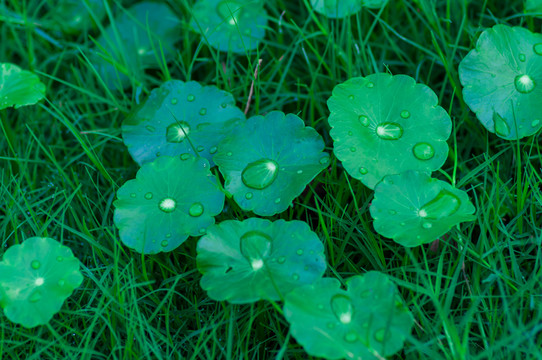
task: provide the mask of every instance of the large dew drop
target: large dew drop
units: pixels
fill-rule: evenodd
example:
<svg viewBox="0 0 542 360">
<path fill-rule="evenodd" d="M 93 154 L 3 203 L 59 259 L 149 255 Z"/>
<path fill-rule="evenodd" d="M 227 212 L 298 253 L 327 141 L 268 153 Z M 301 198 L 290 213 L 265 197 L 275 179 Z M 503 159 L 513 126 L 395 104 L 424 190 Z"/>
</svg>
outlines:
<svg viewBox="0 0 542 360">
<path fill-rule="evenodd" d="M 423 218 L 436 220 L 444 218 L 452 215 L 457 212 L 460 206 L 460 202 L 459 198 L 452 193 L 446 190 L 441 190 L 439 194 L 432 200 L 424 205 L 422 207 L 418 212 L 418 215 Z"/>
<path fill-rule="evenodd" d="M 401 138 L 403 134 L 403 129 L 400 124 L 394 123 L 389 122 L 387 123 L 383 123 L 377 126 L 376 131 L 377 137 L 378 135 L 381 139 L 388 140 L 397 140 Z"/>
<path fill-rule="evenodd" d="M 179 121 L 181 122 L 176 122 L 168 126 L 166 132 L 166 138 L 167 142 L 174 143 L 180 143 L 189 135 L 190 131 L 190 125 L 184 121 Z"/>
<path fill-rule="evenodd" d="M 524 75 L 517 75 L 514 81 L 514 84 L 518 92 L 525 94 L 529 93 L 533 91 L 536 85 L 533 79 L 528 75 L 524 74 Z"/>
<path fill-rule="evenodd" d="M 271 237 L 261 231 L 253 230 L 242 235 L 240 239 L 240 252 L 248 261 L 254 271 L 256 271 L 262 268 L 264 264 L 264 259 L 271 253 L 272 241 Z"/>
<path fill-rule="evenodd" d="M 232 1 L 221 1 L 217 6 L 216 10 L 220 17 L 225 20 L 226 23 L 233 26 L 237 23 L 241 12 L 241 5 L 236 2 Z"/>
<path fill-rule="evenodd" d="M 501 136 L 505 137 L 509 135 L 510 133 L 510 129 L 507 123 L 498 113 L 494 112 L 493 114 L 493 118 L 495 129 L 495 133 Z"/>
<path fill-rule="evenodd" d="M 339 295 L 334 295 L 331 299 L 331 307 L 334 314 L 340 322 L 344 324 L 348 324 L 352 321 L 354 313 L 354 309 L 350 298 L 341 294 L 337 294 Z"/>
<path fill-rule="evenodd" d="M 413 147 L 413 153 L 416 158 L 420 160 L 427 160 L 432 159 L 435 153 L 434 149 L 431 145 L 427 143 L 422 142 L 417 144 Z"/>
<path fill-rule="evenodd" d="M 175 210 L 177 205 L 175 200 L 171 198 L 165 198 L 161 200 L 159 204 L 159 209 L 162 211 L 166 213 L 170 213 L 174 211 Z"/>
<path fill-rule="evenodd" d="M 242 180 L 245 185 L 250 188 L 261 190 L 266 188 L 272 184 L 276 178 L 278 174 L 278 165 L 275 161 L 268 159 L 261 159 L 247 165 L 242 172 Z"/>
</svg>

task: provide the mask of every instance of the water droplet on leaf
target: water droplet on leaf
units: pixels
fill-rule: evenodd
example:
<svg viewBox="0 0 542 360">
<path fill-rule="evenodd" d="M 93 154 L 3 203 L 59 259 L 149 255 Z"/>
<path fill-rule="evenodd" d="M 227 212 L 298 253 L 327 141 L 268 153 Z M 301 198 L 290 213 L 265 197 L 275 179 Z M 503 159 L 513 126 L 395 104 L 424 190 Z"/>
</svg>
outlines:
<svg viewBox="0 0 542 360">
<path fill-rule="evenodd" d="M 345 341 L 352 343 L 357 341 L 358 337 L 357 336 L 354 332 L 348 332 L 345 336 Z"/>
<path fill-rule="evenodd" d="M 360 115 L 358 119 L 362 126 L 367 127 L 369 126 L 370 122 L 368 117 L 364 115 Z"/>
<path fill-rule="evenodd" d="M 413 147 L 413 153 L 416 158 L 420 160 L 427 160 L 432 159 L 435 153 L 434 149 L 430 144 L 422 142 L 420 142 Z"/>
<path fill-rule="evenodd" d="M 405 110 L 401 112 L 400 116 L 404 119 L 406 119 L 410 117 L 410 112 L 406 110 Z"/>
<path fill-rule="evenodd" d="M 517 91 L 521 93 L 525 94 L 529 93 L 533 91 L 536 85 L 534 81 L 529 75 L 523 74 L 524 75 L 519 75 L 515 77 L 514 84 L 515 86 Z"/>
<path fill-rule="evenodd" d="M 37 302 L 42 299 L 42 294 L 40 290 L 34 290 L 29 297 L 29 301 L 33 303 Z"/>
<path fill-rule="evenodd" d="M 336 294 L 331 299 L 331 307 L 334 314 L 341 323 L 345 324 L 349 324 L 352 320 L 354 314 L 354 310 L 352 302 L 349 297 L 341 294 Z"/>
<path fill-rule="evenodd" d="M 261 269 L 264 265 L 263 260 L 265 258 L 270 254 L 272 245 L 272 238 L 265 233 L 258 230 L 252 230 L 242 235 L 240 239 L 240 252 L 248 261 L 254 271 Z"/>
<path fill-rule="evenodd" d="M 452 215 L 457 212 L 460 206 L 460 201 L 458 197 L 452 193 L 446 190 L 441 190 L 435 198 L 424 205 L 422 207 L 418 212 L 419 216 L 423 218 L 431 219 L 436 220 L 444 218 Z"/>
<path fill-rule="evenodd" d="M 537 119 L 533 121 L 532 120 L 531 125 L 533 127 L 538 127 L 540 125 L 541 121 Z"/>
<path fill-rule="evenodd" d="M 297 255 L 303 255 L 304 252 L 303 249 L 298 249 L 296 252 Z"/>
<path fill-rule="evenodd" d="M 493 114 L 493 118 L 495 129 L 496 134 L 506 137 L 510 134 L 510 129 L 507 123 L 498 113 L 494 112 Z"/>
<path fill-rule="evenodd" d="M 145 127 L 150 133 L 151 131 L 151 133 L 155 131 L 155 127 L 151 126 L 152 125 L 148 125 Z"/>
<path fill-rule="evenodd" d="M 377 126 L 376 131 L 377 136 L 384 140 L 397 140 L 401 138 L 403 134 L 403 129 L 400 124 L 388 122 L 390 123 L 383 123 Z"/>
<path fill-rule="evenodd" d="M 161 243 L 162 248 L 163 247 L 167 247 L 169 243 L 168 242 L 167 240 L 163 240 Z"/>
<path fill-rule="evenodd" d="M 153 198 L 153 194 L 150 192 L 149 192 L 144 195 L 145 199 L 149 200 Z"/>
<path fill-rule="evenodd" d="M 272 184 L 276 178 L 278 174 L 278 165 L 275 161 L 268 159 L 261 159 L 247 165 L 241 174 L 243 183 L 248 187 L 253 189 L 262 190 L 266 188 Z"/>
<path fill-rule="evenodd" d="M 536 53 L 534 54 L 541 55 L 542 57 L 542 43 L 538 43 L 533 46 L 533 51 Z"/>
<path fill-rule="evenodd" d="M 217 152 L 217 148 L 218 147 L 214 146 L 210 148 L 209 153 L 211 154 L 215 154 Z"/>
<path fill-rule="evenodd" d="M 187 101 L 189 102 L 193 102 L 195 100 L 195 96 L 191 94 L 187 96 Z"/>
<path fill-rule="evenodd" d="M 253 193 L 249 192 L 245 194 L 245 198 L 248 200 L 252 199 L 253 197 Z"/>
<path fill-rule="evenodd" d="M 284 256 L 280 256 L 277 260 L 278 263 L 281 264 L 285 263 L 286 259 Z"/>
<path fill-rule="evenodd" d="M 204 208 L 202 204 L 198 202 L 197 202 L 193 204 L 192 204 L 189 210 L 189 215 L 193 217 L 198 217 L 202 215 L 204 211 Z"/>
<path fill-rule="evenodd" d="M 174 105 L 178 103 L 178 100 L 176 98 L 172 98 L 174 99 L 171 99 L 171 104 Z"/>
<path fill-rule="evenodd" d="M 33 260 L 31 263 L 31 267 L 35 270 L 39 269 L 41 266 L 41 265 L 40 261 L 36 260 Z"/>
<path fill-rule="evenodd" d="M 172 124 L 167 127 L 166 134 L 166 138 L 167 142 L 174 143 L 179 143 L 183 141 L 190 133 L 190 126 L 186 121 L 181 121 Z"/>
<path fill-rule="evenodd" d="M 159 204 L 159 209 L 162 211 L 166 213 L 170 213 L 174 211 L 175 210 L 177 205 L 175 200 L 171 198 L 165 198 L 161 200 Z"/>
<path fill-rule="evenodd" d="M 203 116 L 204 115 L 206 115 L 207 111 L 205 108 L 202 108 L 199 112 L 199 114 Z"/>
<path fill-rule="evenodd" d="M 519 55 L 518 57 L 521 62 L 525 62 L 526 58 L 525 54 L 519 54 Z"/>
<path fill-rule="evenodd" d="M 366 175 L 368 172 L 368 170 L 366 168 L 362 167 L 359 169 L 360 174 L 362 175 Z"/>
</svg>

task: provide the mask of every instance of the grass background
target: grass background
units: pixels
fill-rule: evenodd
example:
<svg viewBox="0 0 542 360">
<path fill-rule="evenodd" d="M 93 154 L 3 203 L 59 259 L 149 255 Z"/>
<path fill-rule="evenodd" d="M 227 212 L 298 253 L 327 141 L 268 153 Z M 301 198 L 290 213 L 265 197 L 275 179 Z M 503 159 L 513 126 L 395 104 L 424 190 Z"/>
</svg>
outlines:
<svg viewBox="0 0 542 360">
<path fill-rule="evenodd" d="M 116 189 L 138 171 L 120 138 L 120 125 L 138 98 L 169 78 L 213 84 L 234 94 L 240 108 L 245 108 L 257 61 L 262 60 L 249 115 L 260 114 L 276 109 L 297 114 L 322 135 L 331 153 L 326 101 L 335 85 L 349 78 L 379 72 L 409 75 L 436 91 L 441 105 L 450 112 L 454 126 L 448 160 L 436 177 L 451 181 L 466 191 L 477 208 L 478 220 L 458 226 L 436 244 L 407 249 L 374 233 L 368 208 L 373 192 L 346 175 L 336 158 L 307 188 L 290 209 L 274 218 L 306 220 L 324 242 L 328 261 L 326 275 L 344 279 L 374 269 L 388 274 L 397 284 L 417 323 L 403 350 L 393 359 L 542 359 L 542 162 L 540 134 L 517 141 L 505 141 L 485 131 L 463 101 L 456 68 L 484 28 L 499 23 L 523 26 L 540 33 L 542 21 L 523 15 L 523 1 L 393 0 L 381 11 L 366 10 L 345 20 L 331 20 L 310 12 L 308 1 L 272 0 L 265 2 L 270 17 L 266 37 L 258 52 L 247 56 L 220 55 L 200 42 L 199 36 L 187 30 L 191 0 L 167 0 L 184 24 L 184 39 L 177 44 L 178 56 L 165 70 L 148 71 L 140 86 L 120 93 L 103 88 L 85 57 L 101 30 L 67 36 L 41 25 L 40 19 L 48 9 L 44 1 L 35 0 L 0 0 L 0 59 L 37 72 L 47 87 L 47 100 L 36 106 L 0 110 L 0 242 L 0 254 L 8 247 L 32 236 L 49 236 L 64 242 L 82 262 L 85 281 L 48 325 L 29 330 L 13 324 L 0 315 L 0 359 L 310 359 L 290 335 L 280 309 L 265 301 L 243 306 L 214 302 L 201 290 L 195 260 L 196 239 L 190 239 L 171 253 L 144 257 L 122 246 L 111 218 Z M 248 218 L 230 199 L 217 221 Z M 129 6 L 133 1 L 111 2 L 113 12 L 118 5 Z"/>
</svg>

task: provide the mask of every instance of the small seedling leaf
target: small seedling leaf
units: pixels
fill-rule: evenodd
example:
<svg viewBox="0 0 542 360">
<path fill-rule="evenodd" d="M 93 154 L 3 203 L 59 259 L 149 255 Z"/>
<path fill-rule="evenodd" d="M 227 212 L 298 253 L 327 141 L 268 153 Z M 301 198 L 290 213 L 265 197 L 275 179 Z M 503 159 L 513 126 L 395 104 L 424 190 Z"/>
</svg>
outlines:
<svg viewBox="0 0 542 360">
<path fill-rule="evenodd" d="M 80 263 L 78 259 L 74 257 L 71 249 L 50 238 L 34 237 L 28 239 L 21 244 L 12 246 L 4 253 L 3 259 L 0 263 L 0 305 L 8 319 L 25 327 L 30 328 L 48 323 L 55 313 L 60 311 L 63 303 L 72 293 L 74 289 L 81 285 L 83 278 L 79 270 Z"/>
<path fill-rule="evenodd" d="M 45 86 L 36 75 L 28 71 L 24 70 L 13 64 L 7 63 L 0 63 L 0 110 L 13 106 L 17 109 L 22 106 L 33 105 L 45 97 Z"/>
</svg>

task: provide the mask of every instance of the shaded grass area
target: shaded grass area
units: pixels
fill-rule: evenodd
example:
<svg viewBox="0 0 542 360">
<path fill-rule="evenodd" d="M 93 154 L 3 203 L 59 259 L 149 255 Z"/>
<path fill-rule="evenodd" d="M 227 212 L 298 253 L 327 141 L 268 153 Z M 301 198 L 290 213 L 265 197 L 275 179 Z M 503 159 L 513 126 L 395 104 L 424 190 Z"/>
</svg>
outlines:
<svg viewBox="0 0 542 360">
<path fill-rule="evenodd" d="M 171 253 L 144 257 L 122 246 L 111 218 L 116 189 L 138 171 L 120 138 L 120 125 L 136 102 L 167 78 L 200 81 L 233 92 L 240 109 L 246 106 L 258 59 L 262 59 L 248 115 L 262 114 L 275 109 L 297 114 L 323 136 L 331 153 L 326 101 L 335 85 L 353 76 L 364 76 L 378 71 L 409 75 L 431 87 L 439 97 L 439 103 L 450 112 L 454 126 L 448 161 L 436 176 L 466 190 L 477 209 L 478 220 L 454 228 L 436 243 L 408 250 L 374 233 L 368 209 L 373 193 L 356 180 L 349 178 L 336 158 L 309 186 L 289 210 L 271 219 L 305 220 L 324 242 L 328 264 L 326 275 L 343 279 L 372 270 L 382 271 L 394 279 L 417 323 L 397 359 L 542 359 L 542 162 L 540 134 L 514 142 L 501 140 L 484 129 L 462 100 L 456 67 L 484 28 L 499 23 L 523 26 L 540 33 L 542 22 L 524 15 L 522 1 L 465 1 L 396 0 L 380 11 L 364 11 L 346 20 L 330 20 L 310 12 L 309 2 L 272 0 L 265 3 L 270 16 L 266 39 L 256 54 L 244 56 L 217 53 L 200 42 L 198 35 L 187 31 L 174 62 L 165 69 L 148 71 L 140 86 L 121 93 L 104 88 L 88 60 L 88 52 L 100 30 L 69 37 L 41 26 L 39 20 L 46 8 L 40 1 L 3 0 L 0 4 L 13 12 L 0 16 L 0 59 L 37 72 L 47 87 L 47 100 L 36 106 L 0 111 L 0 239 L 3 250 L 32 236 L 49 236 L 64 242 L 82 262 L 85 281 L 48 325 L 27 331 L 0 316 L 0 359 L 305 359 L 309 357 L 290 335 L 279 303 L 260 302 L 243 306 L 214 302 L 201 289 L 195 260 L 197 239 L 192 238 Z M 250 218 L 229 198 L 225 210 L 216 221 Z M 167 1 L 180 17 L 188 22 L 190 1 Z"/>
</svg>

